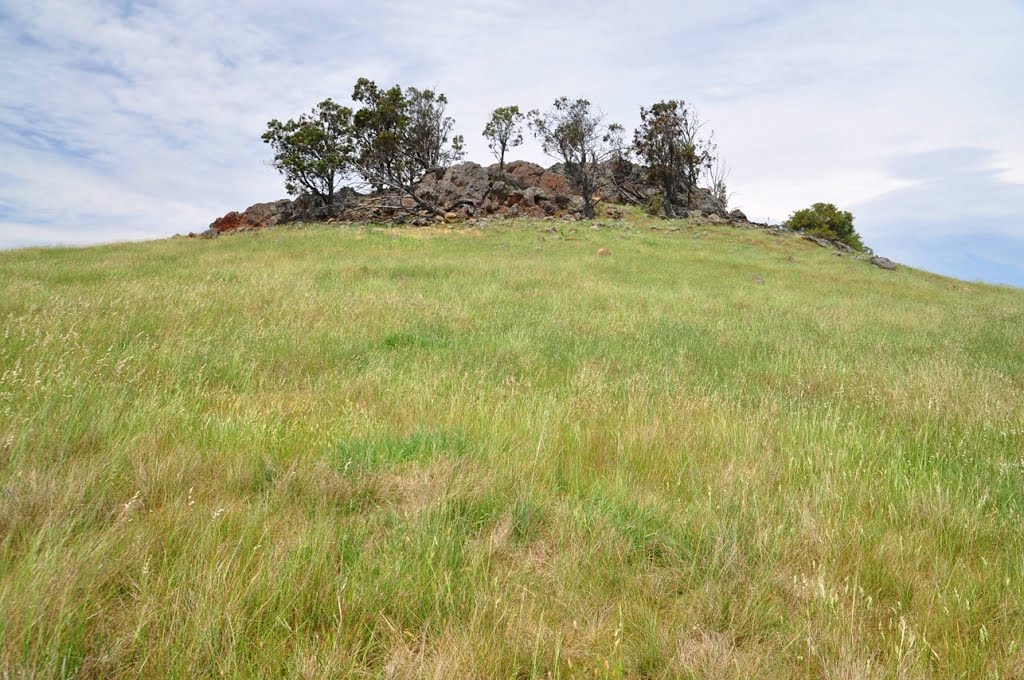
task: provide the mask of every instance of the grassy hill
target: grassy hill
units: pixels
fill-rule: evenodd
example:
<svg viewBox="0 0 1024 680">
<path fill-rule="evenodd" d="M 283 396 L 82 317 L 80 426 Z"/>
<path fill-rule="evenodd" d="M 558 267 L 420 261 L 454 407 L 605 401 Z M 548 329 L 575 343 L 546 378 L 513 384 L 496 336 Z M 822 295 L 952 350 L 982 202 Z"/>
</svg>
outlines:
<svg viewBox="0 0 1024 680">
<path fill-rule="evenodd" d="M 636 221 L 635 225 L 546 233 L 547 223 L 495 223 L 485 229 L 283 228 L 223 238 L 0 253 L 0 671 L 14 677 L 621 677 L 1023 677 L 1024 660 L 1024 291 L 956 281 L 905 268 L 890 273 L 793 238 L 733 228 Z"/>
</svg>

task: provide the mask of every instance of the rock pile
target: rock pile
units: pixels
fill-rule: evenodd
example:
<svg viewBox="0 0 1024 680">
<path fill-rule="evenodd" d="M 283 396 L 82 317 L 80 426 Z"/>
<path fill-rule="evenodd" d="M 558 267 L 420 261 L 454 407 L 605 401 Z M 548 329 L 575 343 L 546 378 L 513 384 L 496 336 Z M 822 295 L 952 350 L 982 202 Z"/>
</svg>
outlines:
<svg viewBox="0 0 1024 680">
<path fill-rule="evenodd" d="M 517 161 L 506 165 L 504 171 L 499 173 L 497 164 L 487 168 L 471 162 L 464 163 L 447 168 L 440 168 L 427 174 L 416 189 L 416 196 L 448 213 L 455 213 L 455 218 L 460 220 L 475 216 L 493 215 L 519 217 L 542 217 L 556 214 L 571 207 L 573 196 L 564 175 L 551 171 L 532 163 Z"/>
<path fill-rule="evenodd" d="M 390 190 L 361 195 L 351 190 L 336 197 L 332 214 L 310 196 L 256 204 L 241 212 L 231 212 L 215 220 L 201 236 L 212 237 L 221 234 L 254 230 L 286 223 L 326 221 L 381 222 L 385 221 L 423 225 L 439 221 L 460 221 L 475 217 L 499 216 L 540 218 L 559 215 L 580 216 L 583 200 L 572 192 L 561 166 L 547 168 L 525 161 L 512 161 L 501 170 L 497 164 L 485 167 L 471 161 L 428 172 L 415 189 L 416 198 L 438 210 L 442 215 L 428 210 L 413 198 Z M 597 191 L 600 201 L 613 204 L 641 203 L 657 191 L 645 181 L 639 166 L 611 161 L 603 165 Z M 725 208 L 706 192 L 698 190 L 694 199 L 695 208 L 703 215 L 725 214 Z M 741 212 L 733 211 L 728 218 L 746 220 Z"/>
</svg>

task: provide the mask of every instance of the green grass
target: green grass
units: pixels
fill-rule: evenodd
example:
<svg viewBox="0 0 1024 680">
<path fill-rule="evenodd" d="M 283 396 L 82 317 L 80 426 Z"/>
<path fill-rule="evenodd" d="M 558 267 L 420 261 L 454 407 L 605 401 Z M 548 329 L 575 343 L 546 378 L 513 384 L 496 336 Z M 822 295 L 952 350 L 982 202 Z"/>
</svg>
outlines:
<svg viewBox="0 0 1024 680">
<path fill-rule="evenodd" d="M 646 677 L 1015 678 L 1024 674 L 1024 291 L 961 282 L 905 268 L 890 273 L 788 236 L 636 219 L 632 224 L 547 234 L 547 223 L 493 223 L 485 229 L 284 228 L 206 241 L 181 239 L 80 249 L 33 249 L 0 254 L 0 677 Z"/>
</svg>

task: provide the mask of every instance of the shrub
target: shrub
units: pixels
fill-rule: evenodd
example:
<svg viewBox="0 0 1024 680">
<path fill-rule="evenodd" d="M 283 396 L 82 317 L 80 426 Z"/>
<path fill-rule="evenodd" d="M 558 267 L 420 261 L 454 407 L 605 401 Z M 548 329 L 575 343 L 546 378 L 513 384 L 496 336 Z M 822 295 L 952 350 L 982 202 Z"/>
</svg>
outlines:
<svg viewBox="0 0 1024 680">
<path fill-rule="evenodd" d="M 854 218 L 851 212 L 838 210 L 835 205 L 828 203 L 815 203 L 809 208 L 794 212 L 785 225 L 793 230 L 822 237 L 831 240 L 837 240 L 850 246 L 859 251 L 864 250 L 864 245 L 854 227 Z"/>
<path fill-rule="evenodd" d="M 664 195 L 661 193 L 656 193 L 646 200 L 643 206 L 645 213 L 653 217 L 657 217 L 662 215 L 664 208 Z"/>
</svg>

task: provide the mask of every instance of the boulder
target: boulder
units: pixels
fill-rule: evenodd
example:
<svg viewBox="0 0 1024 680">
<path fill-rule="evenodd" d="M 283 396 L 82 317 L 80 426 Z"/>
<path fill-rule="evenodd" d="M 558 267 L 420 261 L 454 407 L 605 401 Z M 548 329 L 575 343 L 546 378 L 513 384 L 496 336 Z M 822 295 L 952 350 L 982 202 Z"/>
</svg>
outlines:
<svg viewBox="0 0 1024 680">
<path fill-rule="evenodd" d="M 834 240 L 831 242 L 834 248 L 842 253 L 852 254 L 855 252 L 853 248 L 847 244 L 838 240 Z"/>
<path fill-rule="evenodd" d="M 553 200 L 558 196 L 568 196 L 572 194 L 571 190 L 565 177 L 555 166 L 551 169 L 546 169 L 537 164 L 524 161 L 514 161 L 505 165 L 504 171 L 499 177 L 497 164 L 490 166 L 487 170 L 499 181 L 508 182 L 518 189 L 526 189 L 532 187 L 536 187 Z"/>
<path fill-rule="evenodd" d="M 728 217 L 732 220 L 747 222 L 748 220 L 746 215 L 740 209 L 735 209 L 729 212 Z"/>
<path fill-rule="evenodd" d="M 821 247 L 826 247 L 824 248 L 832 247 L 832 243 L 826 239 L 810 234 L 804 234 L 800 237 L 803 239 L 814 243 Z"/>
<path fill-rule="evenodd" d="M 897 270 L 897 264 L 887 258 L 878 256 L 874 256 L 869 260 L 871 264 L 886 270 Z"/>
<path fill-rule="evenodd" d="M 490 188 L 490 179 L 488 171 L 477 163 L 465 162 L 446 168 L 438 168 L 427 173 L 416 189 L 416 195 L 427 202 L 444 210 L 450 210 L 461 204 L 479 205 L 487 195 Z"/>
<path fill-rule="evenodd" d="M 705 214 L 715 213 L 724 214 L 727 212 L 725 204 L 709 191 L 698 187 L 693 189 L 690 199 L 690 207 L 700 210 Z"/>
</svg>

